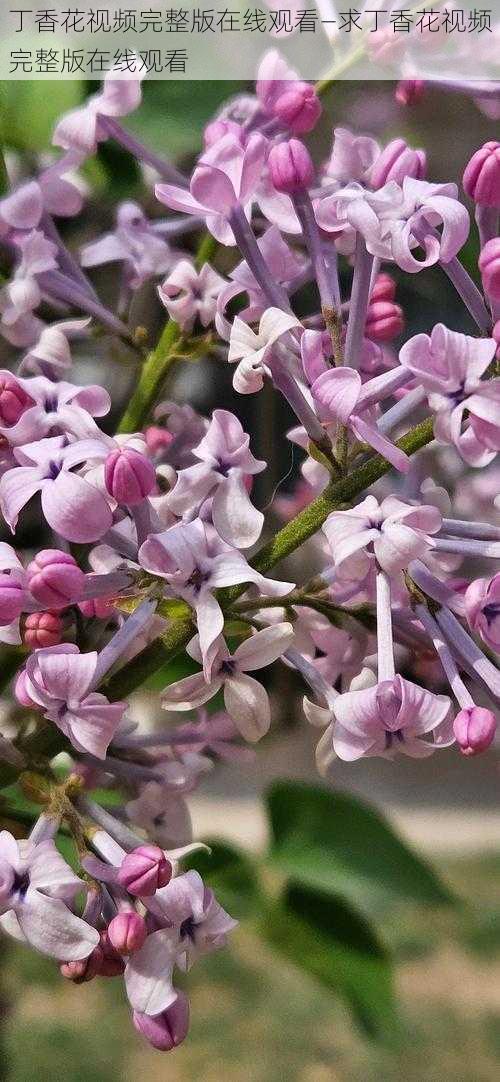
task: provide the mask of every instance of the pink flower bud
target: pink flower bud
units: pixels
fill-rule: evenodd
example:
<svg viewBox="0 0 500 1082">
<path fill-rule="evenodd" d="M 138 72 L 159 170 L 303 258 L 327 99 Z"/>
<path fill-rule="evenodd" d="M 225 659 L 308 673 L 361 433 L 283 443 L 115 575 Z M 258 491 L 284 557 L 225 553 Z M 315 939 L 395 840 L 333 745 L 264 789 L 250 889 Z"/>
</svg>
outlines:
<svg viewBox="0 0 500 1082">
<path fill-rule="evenodd" d="M 389 274 L 382 272 L 377 275 L 370 296 L 370 302 L 383 300 L 386 301 L 394 301 L 396 293 L 396 282 Z"/>
<path fill-rule="evenodd" d="M 146 844 L 136 848 L 125 856 L 118 872 L 118 880 L 121 886 L 131 894 L 137 896 L 148 897 L 154 895 L 155 891 L 169 882 L 172 875 L 172 866 L 161 849 L 157 845 Z"/>
<path fill-rule="evenodd" d="M 133 1012 L 133 1022 L 136 1029 L 155 1049 L 162 1051 L 169 1051 L 181 1044 L 187 1035 L 189 1027 L 189 1000 L 184 992 L 178 991 L 176 1001 L 161 1014 L 153 1017 L 136 1011 Z"/>
<path fill-rule="evenodd" d="M 268 163 L 272 182 L 277 191 L 291 193 L 307 187 L 312 183 L 314 176 L 314 167 L 308 151 L 304 144 L 295 138 L 285 142 L 279 143 L 272 147 L 269 154 Z"/>
<path fill-rule="evenodd" d="M 367 337 L 375 341 L 390 341 L 402 333 L 405 327 L 403 312 L 399 305 L 391 301 L 382 300 L 378 301 L 371 300 L 367 312 L 367 317 L 365 327 L 365 333 Z"/>
<path fill-rule="evenodd" d="M 420 149 L 415 150 L 409 147 L 403 139 L 399 138 L 390 142 L 380 154 L 373 165 L 370 174 L 370 184 L 373 189 L 378 189 L 391 180 L 399 184 L 407 177 L 421 180 L 426 176 L 426 152 Z"/>
<path fill-rule="evenodd" d="M 30 697 L 26 689 L 27 675 L 25 670 L 23 669 L 18 674 L 15 681 L 14 692 L 17 701 L 23 706 L 30 709 L 39 709 L 38 705 Z"/>
<path fill-rule="evenodd" d="M 34 598 L 42 604 L 55 608 L 63 608 L 77 601 L 81 595 L 85 581 L 85 574 L 78 566 L 74 558 L 68 553 L 54 549 L 47 549 L 39 552 L 27 568 L 29 588 Z"/>
<path fill-rule="evenodd" d="M 482 277 L 482 281 L 484 290 L 494 301 L 500 301 L 500 237 L 495 237 L 488 241 L 484 246 L 479 257 L 479 267 Z"/>
<path fill-rule="evenodd" d="M 24 596 L 24 587 L 16 577 L 6 573 L 0 575 L 0 625 L 5 625 L 9 624 L 20 615 L 23 606 Z"/>
<path fill-rule="evenodd" d="M 109 618 L 114 609 L 114 603 L 113 599 L 100 597 L 88 599 L 79 603 L 78 608 L 86 618 L 110 619 Z"/>
<path fill-rule="evenodd" d="M 106 459 L 104 473 L 106 490 L 120 504 L 132 506 L 141 502 L 154 489 L 156 477 L 154 466 L 147 457 L 134 449 L 125 447 L 111 452 Z"/>
<path fill-rule="evenodd" d="M 315 126 L 322 112 L 322 106 L 314 88 L 311 84 L 302 81 L 290 82 L 289 87 L 280 95 L 274 103 L 272 109 L 273 115 L 287 126 L 293 134 L 300 135 L 311 131 Z"/>
<path fill-rule="evenodd" d="M 25 391 L 14 377 L 9 375 L 2 375 L 0 378 L 0 425 L 11 427 L 17 423 L 24 412 L 29 408 L 35 404 L 33 400 Z"/>
<path fill-rule="evenodd" d="M 144 918 L 137 913 L 130 911 L 118 914 L 110 923 L 108 927 L 108 937 L 111 944 L 118 953 L 126 955 L 136 952 L 143 946 L 147 936 L 147 927 Z"/>
<path fill-rule="evenodd" d="M 422 98 L 425 92 L 425 82 L 422 80 L 415 79 L 413 80 L 401 80 L 398 84 L 396 89 L 395 96 L 397 103 L 404 106 L 410 106 L 419 102 Z"/>
<path fill-rule="evenodd" d="M 61 619 L 57 612 L 42 612 L 40 613 L 33 613 L 26 617 L 23 639 L 24 644 L 32 650 L 56 645 L 61 642 L 63 627 Z"/>
<path fill-rule="evenodd" d="M 496 730 L 496 717 L 489 709 L 474 706 L 469 708 L 463 709 L 458 713 L 454 721 L 453 727 L 456 739 L 464 755 L 471 756 L 486 750 L 491 744 L 494 738 Z"/>
<path fill-rule="evenodd" d="M 91 980 L 101 973 L 104 957 L 103 952 L 100 946 L 96 946 L 88 958 L 80 960 L 60 964 L 60 971 L 63 976 L 77 984 L 85 983 Z"/>
<path fill-rule="evenodd" d="M 488 141 L 471 158 L 465 170 L 463 177 L 463 185 L 465 192 L 477 203 L 484 206 L 500 208 L 500 142 Z"/>
<path fill-rule="evenodd" d="M 149 426 L 145 431 L 145 437 L 148 450 L 153 456 L 159 452 L 168 448 L 173 441 L 174 435 L 166 429 L 159 426 Z"/>
</svg>

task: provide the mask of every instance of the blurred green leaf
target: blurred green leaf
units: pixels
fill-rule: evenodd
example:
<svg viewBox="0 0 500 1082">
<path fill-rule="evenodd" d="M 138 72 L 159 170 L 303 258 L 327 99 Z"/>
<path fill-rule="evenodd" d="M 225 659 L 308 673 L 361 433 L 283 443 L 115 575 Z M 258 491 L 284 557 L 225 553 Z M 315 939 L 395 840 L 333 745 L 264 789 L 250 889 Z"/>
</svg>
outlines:
<svg viewBox="0 0 500 1082">
<path fill-rule="evenodd" d="M 256 867 L 250 856 L 239 849 L 225 842 L 204 838 L 212 853 L 201 851 L 190 855 L 188 863 L 190 868 L 198 871 L 208 885 L 213 889 L 220 904 L 236 919 L 246 918 L 261 908 L 262 899 Z"/>
<path fill-rule="evenodd" d="M 454 899 L 445 885 L 441 883 L 432 868 L 403 842 L 379 812 L 350 796 L 295 782 L 278 782 L 271 789 L 267 799 L 272 832 L 271 862 L 288 876 L 304 885 L 341 895 L 369 910 L 389 896 L 400 897 L 424 904 L 451 904 Z"/>
<path fill-rule="evenodd" d="M 48 81 L 44 83 L 34 80 L 12 80 L 0 82 L 0 98 L 2 113 L 2 137 L 5 145 L 18 150 L 27 150 L 33 152 L 50 149 L 52 131 L 55 123 L 61 114 L 78 106 L 83 100 L 83 85 L 77 80 L 65 80 L 56 81 Z"/>
<path fill-rule="evenodd" d="M 261 927 L 266 940 L 297 965 L 311 974 L 332 991 L 345 999 L 352 1009 L 357 1021 L 367 1035 L 373 1038 L 384 1039 L 393 1038 L 397 1030 L 397 1019 L 393 992 L 391 966 L 388 954 L 368 922 L 357 913 L 344 901 L 330 894 L 292 884 L 288 886 L 283 899 L 271 909 Z"/>
<path fill-rule="evenodd" d="M 237 82 L 215 81 L 199 83 L 195 82 L 151 80 L 143 85 L 144 99 L 140 110 L 126 122 L 133 134 L 173 162 L 179 155 L 199 153 L 201 149 L 201 134 L 203 127 L 227 98 L 242 89 L 243 84 Z"/>
</svg>

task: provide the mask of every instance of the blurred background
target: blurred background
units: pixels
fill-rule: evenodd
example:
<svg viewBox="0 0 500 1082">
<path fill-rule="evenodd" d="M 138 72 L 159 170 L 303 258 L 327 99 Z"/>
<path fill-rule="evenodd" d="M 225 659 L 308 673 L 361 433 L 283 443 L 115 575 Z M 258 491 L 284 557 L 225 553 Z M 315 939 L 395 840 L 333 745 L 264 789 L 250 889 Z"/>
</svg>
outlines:
<svg viewBox="0 0 500 1082">
<path fill-rule="evenodd" d="M 470 761 L 451 750 L 424 761 L 337 763 L 329 786 L 359 795 L 382 809 L 399 832 L 427 857 L 460 900 L 458 906 L 437 911 L 401 902 L 371 903 L 380 937 L 394 952 L 403 1026 L 396 1040 L 375 1044 L 363 1037 L 335 996 L 263 945 L 255 920 L 238 911 L 237 896 L 231 913 L 243 919 L 229 950 L 204 960 L 190 976 L 194 1026 L 186 1044 L 167 1057 L 149 1050 L 134 1036 L 120 982 L 100 980 L 77 988 L 61 981 L 56 966 L 2 939 L 1 994 L 4 1005 L 0 1077 L 15 1082 L 136 1080 L 190 1082 L 202 1075 L 206 1082 L 400 1082 L 492 1082 L 500 1076 L 500 869 L 499 757 L 496 750 Z M 499 133 L 469 98 L 428 90 L 422 101 L 407 111 L 395 104 L 393 84 L 339 82 L 324 100 L 323 119 L 309 142 L 318 163 L 329 153 L 333 127 L 344 126 L 375 135 L 383 144 L 399 134 L 428 152 L 429 180 L 459 180 L 472 151 Z M 277 721 L 252 764 L 218 765 L 191 801 L 196 835 L 226 838 L 259 856 L 266 845 L 268 829 L 262 796 L 273 779 L 287 777 L 315 781 L 314 736 L 299 715 L 300 689 L 292 674 L 281 668 L 269 688 Z M 292 418 L 270 395 L 235 397 L 228 366 L 215 359 L 178 365 L 164 394 L 208 414 L 216 405 L 235 410 L 253 436 L 253 453 L 268 460 L 269 468 L 256 489 L 256 504 L 266 508 L 278 483 L 283 493 L 292 488 L 299 468 L 284 437 Z M 188 170 L 199 151 L 202 129 L 228 95 L 250 88 L 226 83 L 153 83 L 145 83 L 143 106 L 125 123 L 138 137 Z M 46 159 L 55 118 L 95 89 L 95 84 L 17 82 L 1 87 L 1 120 L 10 174 L 15 180 Z M 136 198 L 152 217 L 162 214 L 151 193 L 151 181 L 124 152 L 106 143 L 85 173 L 90 193 L 81 218 L 60 229 L 72 250 L 111 229 L 117 201 Z M 432 271 L 398 282 L 398 296 L 413 334 L 441 321 L 458 330 L 472 330 L 445 277 Z M 105 337 L 75 345 L 75 381 L 103 383 L 111 391 L 114 412 L 108 427 L 121 412 L 136 378 L 136 357 Z M 147 326 L 152 342 L 165 317 L 151 284 L 134 297 L 134 319 Z M 92 274 L 97 290 L 112 308 L 119 291 L 119 272 L 113 264 Z M 134 699 L 132 713 L 154 726 L 161 717 L 152 683 Z M 25 517 L 20 544 L 28 548 L 40 542 L 40 523 L 33 512 Z M 310 570 L 300 552 L 286 571 L 300 582 Z M 477 251 L 473 237 L 463 255 L 471 272 L 476 274 Z M 13 350 L 1 343 L 0 366 L 13 364 Z M 221 273 L 233 265 L 230 250 L 217 258 Z"/>
</svg>

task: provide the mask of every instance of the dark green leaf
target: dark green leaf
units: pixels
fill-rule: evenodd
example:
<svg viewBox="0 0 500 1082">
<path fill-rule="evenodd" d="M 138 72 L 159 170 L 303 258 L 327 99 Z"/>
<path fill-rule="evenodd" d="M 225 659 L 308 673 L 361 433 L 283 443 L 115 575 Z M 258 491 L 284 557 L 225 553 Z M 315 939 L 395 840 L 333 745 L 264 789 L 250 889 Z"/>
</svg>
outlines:
<svg viewBox="0 0 500 1082">
<path fill-rule="evenodd" d="M 283 899 L 272 908 L 262 926 L 264 936 L 275 948 L 347 1001 L 360 1025 L 369 1037 L 381 1039 L 393 1038 L 397 1030 L 397 1023 L 390 962 L 387 953 L 369 924 L 344 901 L 332 895 L 293 884 L 289 884 Z"/>
<path fill-rule="evenodd" d="M 446 886 L 441 883 L 431 867 L 402 841 L 379 812 L 349 795 L 336 793 L 321 788 L 293 782 L 277 782 L 268 794 L 268 807 L 272 831 L 271 862 L 291 878 L 306 885 L 341 895 L 369 910 L 387 899 L 387 895 L 425 904 L 449 904 L 454 900 Z"/>
<path fill-rule="evenodd" d="M 189 866 L 199 872 L 207 884 L 213 889 L 220 904 L 236 919 L 244 918 L 251 914 L 258 908 L 261 897 L 256 867 L 249 856 L 226 842 L 204 838 L 212 853 L 202 851 L 189 855 Z"/>
</svg>

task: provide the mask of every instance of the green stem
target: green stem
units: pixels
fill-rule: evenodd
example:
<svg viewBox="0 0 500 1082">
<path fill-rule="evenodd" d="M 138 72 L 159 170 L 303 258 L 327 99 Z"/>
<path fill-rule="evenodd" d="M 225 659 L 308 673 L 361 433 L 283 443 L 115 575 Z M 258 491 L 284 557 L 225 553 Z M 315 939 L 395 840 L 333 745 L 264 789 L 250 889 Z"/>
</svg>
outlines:
<svg viewBox="0 0 500 1082">
<path fill-rule="evenodd" d="M 177 349 L 182 338 L 180 329 L 174 321 L 170 320 L 166 325 L 155 349 L 150 353 L 145 362 L 137 385 L 118 427 L 118 433 L 128 433 L 140 430 L 143 426 L 156 402 L 160 388 L 177 356 Z"/>
</svg>

